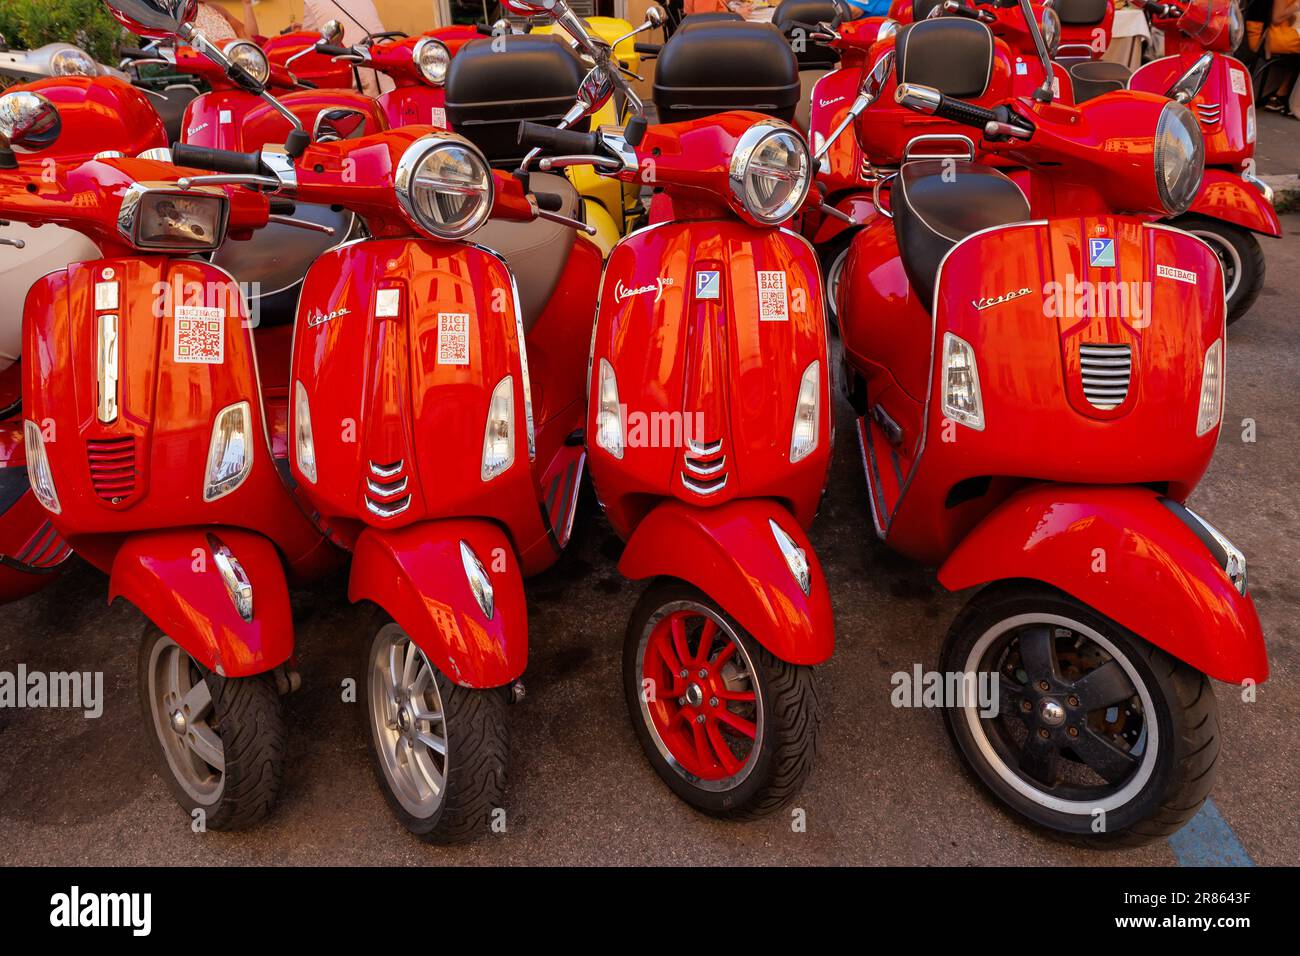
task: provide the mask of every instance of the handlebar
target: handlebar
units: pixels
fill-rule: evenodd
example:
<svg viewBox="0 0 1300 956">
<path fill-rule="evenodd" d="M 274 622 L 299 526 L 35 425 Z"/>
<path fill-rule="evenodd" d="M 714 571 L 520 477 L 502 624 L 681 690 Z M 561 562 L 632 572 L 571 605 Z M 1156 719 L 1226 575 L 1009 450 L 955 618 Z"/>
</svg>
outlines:
<svg viewBox="0 0 1300 956">
<path fill-rule="evenodd" d="M 994 23 L 998 18 L 987 10 L 982 10 L 960 0 L 947 0 L 942 7 L 946 12 L 969 19 L 974 19 L 986 23 Z"/>
<path fill-rule="evenodd" d="M 1032 127 L 1026 128 L 1026 121 L 1004 106 L 991 109 L 943 94 L 931 87 L 903 83 L 896 88 L 895 99 L 897 103 L 913 110 L 976 128 L 992 139 L 1004 139 L 1008 138 L 1027 139 L 1032 135 Z"/>
<path fill-rule="evenodd" d="M 172 158 L 175 165 L 207 170 L 235 175 L 247 175 L 258 176 L 267 175 L 259 152 L 250 152 L 246 153 L 187 144 L 179 143 L 173 145 Z"/>
<path fill-rule="evenodd" d="M 348 57 L 355 57 L 358 55 L 356 50 L 351 47 L 346 47 L 321 41 L 315 45 L 315 51 L 321 54 L 333 57 L 343 56 Z"/>
<path fill-rule="evenodd" d="M 657 43 L 646 43 L 638 42 L 633 44 L 635 52 L 644 56 L 657 56 L 661 51 L 663 44 Z"/>
<path fill-rule="evenodd" d="M 564 197 L 559 194 L 540 192 L 534 192 L 534 196 L 536 200 L 538 209 L 551 212 L 558 212 L 563 208 L 564 202 Z"/>
<path fill-rule="evenodd" d="M 594 133 L 582 133 L 569 130 L 562 130 L 542 124 L 526 121 L 520 121 L 517 141 L 520 145 L 545 151 L 565 154 L 572 153 L 585 154 L 596 153 L 600 147 L 600 136 Z"/>
</svg>

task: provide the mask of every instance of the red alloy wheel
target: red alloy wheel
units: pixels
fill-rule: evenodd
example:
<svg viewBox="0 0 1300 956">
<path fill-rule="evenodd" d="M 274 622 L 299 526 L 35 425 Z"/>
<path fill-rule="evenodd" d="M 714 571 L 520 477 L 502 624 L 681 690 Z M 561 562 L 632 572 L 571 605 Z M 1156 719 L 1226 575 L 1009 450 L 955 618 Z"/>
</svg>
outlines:
<svg viewBox="0 0 1300 956">
<path fill-rule="evenodd" d="M 748 774 L 758 753 L 763 727 L 754 664 L 730 628 L 704 607 L 684 601 L 665 606 L 644 642 L 641 658 L 642 710 L 661 753 L 680 774 L 705 789 L 721 790 L 733 788 Z"/>
</svg>

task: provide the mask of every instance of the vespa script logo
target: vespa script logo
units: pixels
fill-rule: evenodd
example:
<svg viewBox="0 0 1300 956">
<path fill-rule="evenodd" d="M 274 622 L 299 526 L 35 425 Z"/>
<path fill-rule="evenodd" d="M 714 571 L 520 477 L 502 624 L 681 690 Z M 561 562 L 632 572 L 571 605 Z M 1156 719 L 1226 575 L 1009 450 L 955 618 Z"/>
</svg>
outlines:
<svg viewBox="0 0 1300 956">
<path fill-rule="evenodd" d="M 983 297 L 977 300 L 973 300 L 972 303 L 976 310 L 981 311 L 988 309 L 995 306 L 1030 294 L 1031 290 L 1028 288 L 1020 288 L 1022 289 L 1007 292 L 999 296 L 991 297 Z"/>
<path fill-rule="evenodd" d="M 818 105 L 823 108 L 839 102 L 844 101 L 847 97 L 843 95 L 829 99 L 818 99 Z"/>
<path fill-rule="evenodd" d="M 323 313 L 316 309 L 308 319 L 307 324 L 309 328 L 318 326 L 334 319 L 350 314 L 350 308 L 342 307 L 326 313 Z"/>
<path fill-rule="evenodd" d="M 615 301 L 618 303 L 635 296 L 654 292 L 656 302 L 658 302 L 664 288 L 671 286 L 675 283 L 671 277 L 658 277 L 655 282 L 632 288 L 624 286 L 621 280 L 616 282 L 615 293 Z"/>
</svg>

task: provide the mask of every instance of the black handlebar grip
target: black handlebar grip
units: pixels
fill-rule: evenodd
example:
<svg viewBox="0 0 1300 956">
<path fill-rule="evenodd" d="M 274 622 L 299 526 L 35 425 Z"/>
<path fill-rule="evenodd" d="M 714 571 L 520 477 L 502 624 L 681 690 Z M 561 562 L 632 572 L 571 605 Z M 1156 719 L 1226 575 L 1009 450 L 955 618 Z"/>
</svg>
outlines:
<svg viewBox="0 0 1300 956">
<path fill-rule="evenodd" d="M 634 44 L 635 52 L 642 55 L 651 56 L 657 56 L 661 51 L 663 44 L 653 43 L 646 43 L 638 42 Z"/>
<path fill-rule="evenodd" d="M 992 110 L 958 99 L 947 96 L 942 96 L 934 115 L 944 119 L 964 124 L 983 130 L 988 122 L 998 120 L 997 114 Z"/>
<path fill-rule="evenodd" d="M 329 56 L 356 56 L 356 51 L 349 47 L 344 47 L 339 45 L 326 43 L 322 41 L 315 44 L 315 52 Z"/>
<path fill-rule="evenodd" d="M 143 59 L 155 57 L 157 54 L 149 52 L 143 49 L 136 47 L 123 47 L 118 50 L 122 59 Z"/>
<path fill-rule="evenodd" d="M 582 133 L 570 130 L 562 130 L 542 124 L 525 121 L 520 121 L 517 143 L 527 147 L 537 147 L 546 152 L 557 154 L 590 154 L 596 152 L 599 147 L 599 135 L 592 133 Z"/>
<path fill-rule="evenodd" d="M 495 35 L 494 30 L 492 25 L 481 23 L 476 23 L 475 28 L 480 35 L 490 37 Z"/>
<path fill-rule="evenodd" d="M 539 209 L 554 212 L 558 212 L 563 208 L 564 202 L 564 198 L 560 194 L 550 193 L 538 192 L 534 194 Z"/>
<path fill-rule="evenodd" d="M 174 165 L 207 170 L 220 173 L 256 175 L 264 175 L 260 153 L 256 152 L 245 153 L 241 152 L 177 143 L 173 147 L 172 156 Z"/>
</svg>

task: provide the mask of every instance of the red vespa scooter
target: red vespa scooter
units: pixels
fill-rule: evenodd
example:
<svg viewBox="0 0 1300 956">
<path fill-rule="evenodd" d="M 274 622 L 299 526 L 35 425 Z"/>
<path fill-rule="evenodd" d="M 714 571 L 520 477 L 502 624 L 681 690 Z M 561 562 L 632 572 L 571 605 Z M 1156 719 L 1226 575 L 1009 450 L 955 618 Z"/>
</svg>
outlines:
<svg viewBox="0 0 1300 956">
<path fill-rule="evenodd" d="M 240 154 L 178 145 L 176 161 L 222 172 L 214 181 L 245 174 L 292 199 L 339 204 L 365 217 L 372 239 L 339 247 L 321 256 L 307 274 L 297 319 L 293 368 L 293 476 L 329 537 L 353 553 L 348 597 L 376 606 L 375 623 L 366 643 L 365 702 L 376 774 L 394 811 L 410 832 L 440 843 L 482 835 L 503 799 L 508 751 L 505 705 L 521 693 L 527 654 L 527 619 L 522 579 L 552 565 L 569 540 L 586 456 L 580 439 L 585 413 L 585 354 L 572 346 L 588 336 L 601 270 L 601 252 L 577 231 L 578 194 L 562 177 L 534 175 L 529 196 L 515 177 L 491 170 L 486 158 L 465 138 L 424 126 L 310 146 L 290 171 L 263 154 Z M 488 248 L 471 242 L 491 216 L 513 222 Z"/>
<path fill-rule="evenodd" d="M 48 224 L 33 225 L 0 221 L 0 271 L 6 288 L 18 301 L 0 305 L 0 603 L 20 599 L 49 584 L 72 552 L 31 492 L 24 447 L 22 405 L 22 301 L 31 285 L 46 274 L 76 260 L 99 256 L 96 244 L 79 233 Z M 135 153 L 167 145 L 162 126 L 144 94 L 122 81 L 109 77 L 59 76 L 10 88 L 0 99 L 0 133 L 10 165 L 34 177 L 49 169 L 77 165 L 104 148 Z"/>
<path fill-rule="evenodd" d="M 816 255 L 803 239 L 779 227 L 803 205 L 811 182 L 810 156 L 800 134 L 786 122 L 739 110 L 645 129 L 643 118 L 588 134 L 523 123 L 520 142 L 550 152 L 541 169 L 592 163 L 600 173 L 632 182 L 649 173 L 671 199 L 674 218 L 623 237 L 607 260 L 590 360 L 586 438 L 596 490 L 614 529 L 628 541 L 618 566 L 627 578 L 650 581 L 629 622 L 624 647 L 624 689 L 635 731 L 651 764 L 673 791 L 696 808 L 713 815 L 747 818 L 776 810 L 794 797 L 811 768 L 819 716 L 812 669 L 833 652 L 833 620 L 825 579 L 804 530 L 814 518 L 828 470 L 832 440 L 826 326 Z M 700 57 L 726 59 L 730 52 L 691 39 L 712 32 L 682 29 L 672 36 L 657 66 L 657 89 L 685 90 L 677 70 L 697 75 Z M 545 8 L 589 55 L 602 52 L 562 0 Z M 659 94 L 656 101 L 660 117 L 694 105 Z"/>
<path fill-rule="evenodd" d="M 1219 739 L 1211 679 L 1264 681 L 1269 667 L 1241 552 L 1183 503 L 1210 462 L 1221 419 L 1225 338 L 1221 272 L 1209 247 L 1185 233 L 1147 220 L 1151 214 L 1177 215 L 1192 201 L 1200 181 L 1201 132 L 1181 103 L 1139 94 L 1108 94 L 1075 107 L 1014 98 L 991 109 L 906 83 L 895 93 L 900 104 L 980 130 L 982 151 L 1005 154 L 1025 169 L 1014 178 L 966 159 L 905 162 L 892 186 L 892 222 L 882 217 L 854 240 L 841 297 L 844 340 L 875 529 L 889 545 L 920 561 L 939 564 L 939 581 L 950 590 L 983 587 L 953 623 L 941 653 L 942 669 L 986 690 L 946 701 L 946 723 L 963 757 L 990 791 L 1020 816 L 1068 840 L 1107 845 L 1140 843 L 1172 833 L 1194 815 L 1211 789 Z"/>
</svg>

